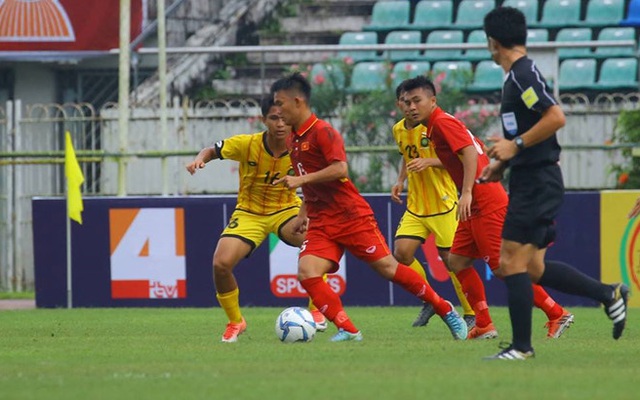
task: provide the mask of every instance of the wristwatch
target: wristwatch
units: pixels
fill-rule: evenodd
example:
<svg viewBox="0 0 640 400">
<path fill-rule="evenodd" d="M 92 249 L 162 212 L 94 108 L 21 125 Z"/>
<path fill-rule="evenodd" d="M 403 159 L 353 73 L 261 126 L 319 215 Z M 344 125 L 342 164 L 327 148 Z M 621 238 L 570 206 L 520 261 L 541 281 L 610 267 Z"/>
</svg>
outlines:
<svg viewBox="0 0 640 400">
<path fill-rule="evenodd" d="M 516 145 L 519 150 L 523 150 L 525 147 L 523 140 L 521 136 L 516 136 L 514 140 L 514 141 Z"/>
</svg>

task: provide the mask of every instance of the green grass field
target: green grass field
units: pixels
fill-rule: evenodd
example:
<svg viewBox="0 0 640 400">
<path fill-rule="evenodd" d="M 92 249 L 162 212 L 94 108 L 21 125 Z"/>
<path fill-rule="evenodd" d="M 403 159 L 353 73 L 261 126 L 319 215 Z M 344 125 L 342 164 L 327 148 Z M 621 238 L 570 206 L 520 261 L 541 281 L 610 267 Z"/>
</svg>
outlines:
<svg viewBox="0 0 640 400">
<path fill-rule="evenodd" d="M 605 399 L 638 399 L 637 378 L 640 373 L 640 343 L 637 330 L 640 310 L 631 310 L 627 329 L 619 342 L 611 339 L 611 325 L 601 309 L 573 308 L 577 323 L 558 340 L 545 340 L 544 315 L 534 310 L 534 341 L 537 357 L 527 362 L 483 361 L 481 357 L 496 353 L 500 339 L 478 342 L 455 342 L 442 322 L 436 316 L 425 329 L 410 327 L 419 307 L 368 308 L 348 307 L 347 311 L 365 336 L 363 342 L 332 343 L 328 341 L 335 328 L 319 334 L 311 343 L 282 344 L 274 335 L 274 324 L 280 308 L 247 308 L 243 310 L 250 327 L 237 344 L 225 344 L 218 342 L 226 319 L 221 309 L 77 309 L 0 311 L 0 399 L 353 399 Z M 492 312 L 503 341 L 511 338 L 506 308 L 494 307 Z"/>
</svg>

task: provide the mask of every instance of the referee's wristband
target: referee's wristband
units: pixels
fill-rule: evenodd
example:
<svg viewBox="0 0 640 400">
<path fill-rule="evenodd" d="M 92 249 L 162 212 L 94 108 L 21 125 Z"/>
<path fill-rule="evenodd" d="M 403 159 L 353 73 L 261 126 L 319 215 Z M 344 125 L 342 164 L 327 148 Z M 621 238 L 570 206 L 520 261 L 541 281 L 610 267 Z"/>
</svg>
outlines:
<svg viewBox="0 0 640 400">
<path fill-rule="evenodd" d="M 521 136 L 516 136 L 514 140 L 514 141 L 516 145 L 519 150 L 523 150 L 525 147 L 524 142 Z"/>
</svg>

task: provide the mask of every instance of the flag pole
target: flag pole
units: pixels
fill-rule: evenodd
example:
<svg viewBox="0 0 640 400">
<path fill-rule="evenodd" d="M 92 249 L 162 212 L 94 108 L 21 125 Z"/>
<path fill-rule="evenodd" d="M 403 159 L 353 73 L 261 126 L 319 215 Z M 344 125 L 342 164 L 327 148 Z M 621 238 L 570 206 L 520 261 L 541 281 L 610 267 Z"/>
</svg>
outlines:
<svg viewBox="0 0 640 400">
<path fill-rule="evenodd" d="M 66 207 L 66 246 L 67 268 L 67 308 L 73 308 L 72 297 L 72 263 L 71 230 L 71 221 L 69 209 L 69 197 L 67 194 L 65 203 Z M 68 193 L 68 180 L 67 183 L 67 189 L 66 193 Z"/>
<path fill-rule="evenodd" d="M 72 249 L 71 218 L 82 225 L 82 216 L 83 206 L 82 195 L 80 187 L 84 181 L 84 177 L 76 157 L 70 133 L 68 130 L 65 134 L 65 160 L 66 194 L 66 244 L 67 266 L 67 308 L 73 308 L 72 289 Z"/>
</svg>

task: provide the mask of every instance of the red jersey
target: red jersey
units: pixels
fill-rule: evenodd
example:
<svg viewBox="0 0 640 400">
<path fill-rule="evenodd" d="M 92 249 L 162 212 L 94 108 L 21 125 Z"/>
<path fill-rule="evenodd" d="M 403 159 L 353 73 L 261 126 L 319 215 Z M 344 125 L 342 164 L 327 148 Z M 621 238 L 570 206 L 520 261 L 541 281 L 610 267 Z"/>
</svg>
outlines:
<svg viewBox="0 0 640 400">
<path fill-rule="evenodd" d="M 298 131 L 292 131 L 287 141 L 293 168 L 298 176 L 318 171 L 327 167 L 335 161 L 347 162 L 343 138 L 330 124 L 312 114 L 310 118 L 304 122 Z M 360 194 L 354 184 L 349 179 L 345 179 L 303 185 L 302 190 L 307 211 L 308 217 L 318 224 L 331 224 L 348 221 L 366 216 L 373 215 L 371 207 Z"/>
<path fill-rule="evenodd" d="M 432 141 L 437 155 L 457 186 L 458 192 L 462 190 L 464 171 L 463 165 L 458 152 L 468 146 L 473 146 L 478 154 L 477 169 L 475 179 L 479 177 L 484 167 L 491 163 L 483 149 L 483 142 L 474 136 L 461 121 L 437 107 L 433 112 L 427 124 L 428 136 Z M 474 184 L 472 191 L 473 198 L 471 207 L 472 217 L 481 215 L 485 215 L 508 205 L 508 197 L 505 190 L 499 182 L 490 183 Z"/>
</svg>

